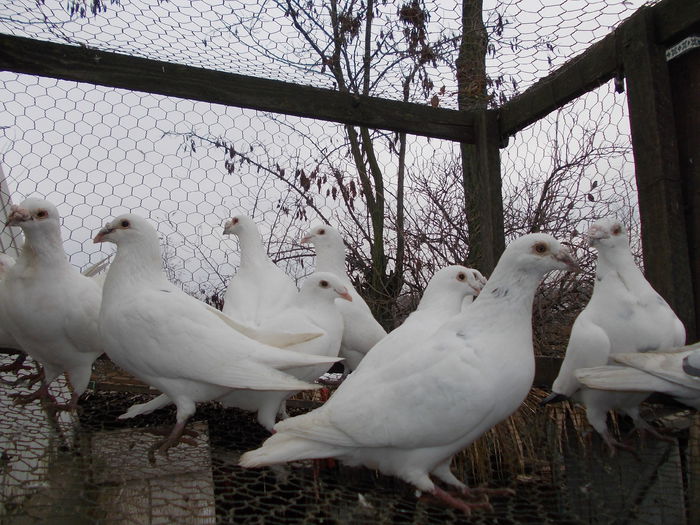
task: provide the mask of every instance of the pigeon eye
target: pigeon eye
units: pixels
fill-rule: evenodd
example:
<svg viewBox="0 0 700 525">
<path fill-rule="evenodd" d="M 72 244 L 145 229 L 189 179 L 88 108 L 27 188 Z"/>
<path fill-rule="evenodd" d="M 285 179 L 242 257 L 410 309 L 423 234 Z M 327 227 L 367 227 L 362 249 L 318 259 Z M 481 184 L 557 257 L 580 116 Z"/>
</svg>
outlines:
<svg viewBox="0 0 700 525">
<path fill-rule="evenodd" d="M 618 235 L 621 233 L 622 229 L 620 225 L 617 225 L 612 228 L 612 234 L 614 235 Z"/>
<path fill-rule="evenodd" d="M 467 278 L 466 277 L 465 273 L 461 272 L 459 274 L 458 272 L 457 278 L 459 281 L 463 281 Z"/>
<path fill-rule="evenodd" d="M 324 235 L 325 233 L 325 229 L 321 229 L 317 232 L 321 235 Z"/>
<path fill-rule="evenodd" d="M 534 247 L 535 252 L 542 254 L 546 252 L 547 251 L 547 247 L 546 243 L 541 242 L 535 244 Z"/>
<path fill-rule="evenodd" d="M 239 221 L 239 219 L 237 218 L 233 218 L 232 220 L 232 224 L 234 225 L 238 223 Z"/>
<path fill-rule="evenodd" d="M 124 228 L 129 228 L 130 226 L 130 222 L 127 220 L 122 220 L 120 224 L 121 227 Z"/>
<path fill-rule="evenodd" d="M 324 280 L 321 280 L 319 284 L 320 284 L 321 287 L 325 288 L 329 286 L 329 285 L 328 281 Z"/>
<path fill-rule="evenodd" d="M 39 218 L 44 218 L 48 216 L 48 212 L 45 210 L 39 210 L 36 215 Z"/>
</svg>

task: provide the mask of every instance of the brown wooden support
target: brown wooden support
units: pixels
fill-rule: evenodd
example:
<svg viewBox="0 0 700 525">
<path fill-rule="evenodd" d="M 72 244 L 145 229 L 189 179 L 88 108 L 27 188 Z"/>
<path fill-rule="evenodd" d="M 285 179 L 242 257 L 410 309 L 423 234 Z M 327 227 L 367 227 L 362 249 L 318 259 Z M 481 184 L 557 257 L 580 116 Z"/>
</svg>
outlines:
<svg viewBox="0 0 700 525">
<path fill-rule="evenodd" d="M 642 10 L 626 23 L 621 46 L 627 87 L 627 94 L 638 194 L 645 273 L 651 284 L 669 303 L 684 323 L 690 340 L 695 340 L 695 312 L 682 196 L 677 143 L 669 74 L 665 54 L 666 46 L 656 43 L 652 14 L 650 10 Z"/>
<path fill-rule="evenodd" d="M 508 101 L 500 107 L 500 118 L 501 136 L 505 139 L 576 98 L 608 81 L 616 75 L 620 66 L 619 47 L 627 28 L 638 15 L 634 14 L 614 31 L 531 86 L 527 90 Z M 665 0 L 653 6 L 641 9 L 654 19 L 655 41 L 659 43 L 672 44 L 689 31 L 700 19 L 700 2 L 695 0 Z"/>
<path fill-rule="evenodd" d="M 669 61 L 669 69 L 673 99 L 679 158 L 679 166 L 683 192 L 690 264 L 690 269 L 693 281 L 694 302 L 696 306 L 695 319 L 696 327 L 700 326 L 700 311 L 697 307 L 700 303 L 700 48 L 696 48 Z"/>
<path fill-rule="evenodd" d="M 488 275 L 492 272 L 505 247 L 504 234 L 503 202 L 501 187 L 499 132 L 496 113 L 492 111 L 482 111 L 475 119 L 475 128 L 477 140 L 475 146 L 462 145 L 464 158 L 464 148 L 468 147 L 470 151 L 466 158 L 470 159 L 470 169 L 464 170 L 464 182 L 469 216 L 473 219 L 470 223 L 470 264 Z"/>
<path fill-rule="evenodd" d="M 194 67 L 186 65 L 136 57 L 84 47 L 74 46 L 0 34 L 0 69 L 15 72 L 75 81 L 234 106 L 401 132 L 469 143 L 474 143 L 473 125 L 468 112 L 360 95 L 285 82 Z"/>
</svg>

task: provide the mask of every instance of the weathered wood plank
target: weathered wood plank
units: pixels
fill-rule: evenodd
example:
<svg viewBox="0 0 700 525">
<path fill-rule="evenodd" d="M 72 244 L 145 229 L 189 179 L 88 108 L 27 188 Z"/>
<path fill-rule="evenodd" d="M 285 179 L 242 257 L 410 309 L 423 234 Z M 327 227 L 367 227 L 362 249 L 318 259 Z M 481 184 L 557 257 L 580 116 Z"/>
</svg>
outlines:
<svg viewBox="0 0 700 525">
<path fill-rule="evenodd" d="M 700 161 L 700 132 L 700 60 L 700 49 L 694 49 L 669 61 L 669 71 L 673 98 L 674 114 L 678 143 L 679 165 L 685 208 L 685 220 L 687 231 L 690 267 L 693 282 L 696 328 L 700 326 L 700 264 Z M 688 342 L 697 340 L 697 334 L 688 334 Z"/>
<path fill-rule="evenodd" d="M 55 523 L 81 523 L 76 517 L 79 513 L 79 503 L 67 496 L 67 489 L 80 491 L 81 478 L 70 469 L 73 459 L 65 450 L 74 444 L 77 421 L 76 414 L 64 411 L 58 412 L 47 404 L 35 401 L 23 406 L 15 404 L 9 393 L 28 394 L 39 386 L 29 387 L 25 384 L 9 384 L 18 378 L 12 373 L 0 373 L 0 449 L 2 456 L 0 463 L 0 523 L 35 523 L 39 521 Z M 60 403 L 68 403 L 71 395 L 64 377 L 60 377 L 51 386 L 51 392 Z M 3 352 L 0 356 L 0 364 L 10 364 L 15 357 Z"/>
<path fill-rule="evenodd" d="M 468 162 L 463 170 L 466 204 L 470 218 L 470 251 L 468 264 L 481 269 L 487 274 L 493 271 L 505 247 L 503 205 L 501 182 L 498 122 L 494 111 L 482 111 L 475 120 L 477 135 L 476 146 L 462 144 L 463 163 Z"/>
<path fill-rule="evenodd" d="M 670 45 L 675 43 L 683 37 L 687 35 L 689 31 L 698 30 L 698 25 L 700 25 L 700 3 L 696 0 L 664 0 L 650 8 L 653 14 L 654 31 L 656 42 Z"/>
<path fill-rule="evenodd" d="M 642 12 L 627 24 L 622 45 L 622 51 L 627 82 L 627 94 L 641 225 L 641 230 L 645 275 L 654 288 L 666 299 L 684 323 L 689 334 L 695 334 L 695 313 L 682 194 L 675 124 L 669 75 L 665 57 L 665 46 L 654 43 L 653 24 L 650 12 Z"/>
<path fill-rule="evenodd" d="M 470 143 L 474 141 L 473 127 L 469 113 L 417 104 L 349 94 L 274 80 L 258 78 L 108 52 L 82 47 L 47 42 L 0 34 L 0 69 L 4 70 L 184 98 L 214 103 L 389 130 Z"/>
<path fill-rule="evenodd" d="M 95 517 L 101 523 L 116 525 L 130 523 L 157 524 L 176 523 L 215 524 L 214 488 L 211 467 L 207 422 L 195 422 L 188 427 L 197 433 L 194 446 L 182 443 L 170 450 L 167 458 L 158 455 L 154 465 L 150 464 L 147 456 L 149 447 L 159 438 L 144 429 L 127 429 L 96 433 L 91 437 L 89 450 L 93 468 L 93 476 L 91 482 L 97 485 Z"/>
<path fill-rule="evenodd" d="M 625 21 L 614 31 L 579 55 L 573 58 L 556 70 L 501 106 L 500 111 L 500 129 L 501 137 L 505 138 L 512 135 L 565 104 L 610 80 L 618 73 L 623 74 L 622 59 L 619 55 L 621 40 L 625 38 L 625 33 L 636 17 L 651 15 L 653 22 L 653 42 L 671 44 L 700 24 L 700 2 L 693 0 L 665 0 L 651 7 L 643 7 Z"/>
</svg>

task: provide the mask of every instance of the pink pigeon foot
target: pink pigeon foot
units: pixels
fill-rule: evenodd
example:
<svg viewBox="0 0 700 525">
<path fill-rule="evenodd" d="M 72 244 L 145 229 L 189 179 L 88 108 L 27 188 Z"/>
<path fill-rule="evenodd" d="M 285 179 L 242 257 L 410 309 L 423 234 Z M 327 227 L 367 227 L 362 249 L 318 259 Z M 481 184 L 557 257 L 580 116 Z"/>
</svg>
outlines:
<svg viewBox="0 0 700 525">
<path fill-rule="evenodd" d="M 482 510 L 493 511 L 493 508 L 488 501 L 468 502 L 460 498 L 453 496 L 442 489 L 436 486 L 431 495 L 444 504 L 448 506 L 462 511 L 465 515 L 470 516 L 473 510 Z"/>
<path fill-rule="evenodd" d="M 194 431 L 185 429 L 186 421 L 176 423 L 166 438 L 157 442 L 149 448 L 148 455 L 149 461 L 151 464 L 155 464 L 155 454 L 156 452 L 167 457 L 168 455 L 168 450 L 181 442 L 194 446 L 196 446 L 196 442 L 192 439 L 199 434 Z M 165 432 L 157 429 L 149 429 L 149 432 L 159 435 L 161 435 Z"/>
</svg>

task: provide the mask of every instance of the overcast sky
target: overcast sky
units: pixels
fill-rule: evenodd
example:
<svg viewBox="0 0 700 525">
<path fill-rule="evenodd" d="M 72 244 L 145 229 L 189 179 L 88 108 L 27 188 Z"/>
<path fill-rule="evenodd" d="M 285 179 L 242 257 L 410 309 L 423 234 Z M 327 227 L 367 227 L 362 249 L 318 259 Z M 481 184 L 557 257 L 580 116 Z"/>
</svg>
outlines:
<svg viewBox="0 0 700 525">
<path fill-rule="evenodd" d="M 241 147 L 254 147 L 251 156 L 270 165 L 276 158 L 299 162 L 320 156 L 319 147 L 331 152 L 343 141 L 340 128 L 333 124 L 292 117 L 270 116 L 254 111 L 1 72 L 4 90 L 0 91 L 3 165 L 15 201 L 34 193 L 55 201 L 64 217 L 65 247 L 75 265 L 83 267 L 102 258 L 104 248 L 88 241 L 105 220 L 126 211 L 141 213 L 157 221 L 180 279 L 193 285 L 219 280 L 210 263 L 225 277 L 236 267 L 235 242 L 221 236 L 221 224 L 236 209 L 256 216 L 267 238 L 274 223 L 276 232 L 294 237 L 301 232 L 287 232 L 288 218 L 278 216 L 277 206 L 293 202 L 284 185 L 251 166 L 242 166 L 231 175 L 225 173 L 222 151 L 211 147 L 184 148 L 183 134 L 193 132 L 208 137 L 222 136 Z M 0 31 L 56 41 L 65 40 L 129 54 L 326 87 L 333 85 L 327 74 L 310 60 L 294 65 L 299 42 L 289 36 L 288 23 L 273 1 L 260 2 L 171 0 L 161 3 L 122 0 L 119 6 L 109 5 L 108 12 L 88 19 L 70 20 L 64 10 L 65 2 L 48 0 L 43 7 L 27 0 L 0 6 Z M 633 12 L 640 2 L 516 0 L 499 4 L 505 30 L 496 43 L 496 57 L 489 57 L 490 76 L 504 75 L 510 94 L 523 89 L 604 35 L 621 19 Z M 522 132 L 502 153 L 504 170 L 513 184 L 534 165 L 546 171 L 553 117 Z M 577 103 L 576 114 L 583 115 L 571 129 L 572 143 L 582 136 L 587 122 L 603 120 L 610 129 L 596 140 L 611 141 L 627 133 L 623 95 L 614 95 L 608 85 Z M 431 1 L 430 29 L 438 35 L 458 30 L 460 7 L 456 1 Z M 455 145 L 445 141 L 412 138 L 409 170 L 419 159 L 452 156 Z M 600 170 L 613 171 L 611 187 L 631 177 L 631 158 L 621 158 L 588 174 L 592 181 Z M 453 74 L 447 67 L 433 70 L 436 88 L 454 86 Z M 398 97 L 398 87 L 388 78 L 379 95 Z M 487 1 L 487 24 L 494 24 L 498 16 Z M 383 154 L 389 176 L 395 169 L 393 156 Z M 441 106 L 454 107 L 454 96 L 442 97 Z M 326 210 L 332 215 L 333 202 L 329 200 Z M 273 238 L 271 249 L 279 248 Z"/>
</svg>

